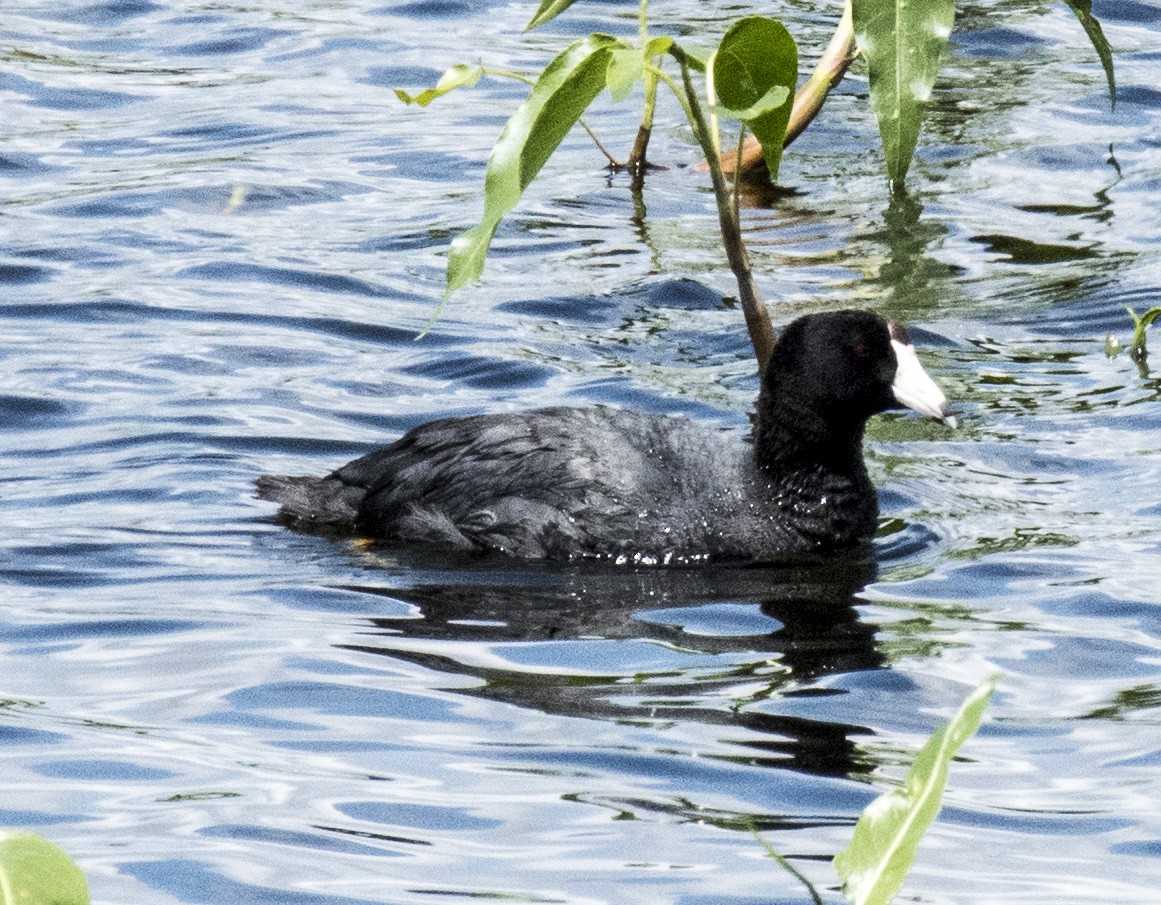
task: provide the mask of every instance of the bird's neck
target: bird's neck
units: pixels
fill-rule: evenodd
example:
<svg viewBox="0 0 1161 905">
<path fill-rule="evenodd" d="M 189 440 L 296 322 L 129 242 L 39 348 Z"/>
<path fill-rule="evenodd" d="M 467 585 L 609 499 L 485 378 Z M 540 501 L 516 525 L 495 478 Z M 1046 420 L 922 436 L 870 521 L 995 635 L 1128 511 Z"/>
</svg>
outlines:
<svg viewBox="0 0 1161 905">
<path fill-rule="evenodd" d="M 791 398 L 776 399 L 764 390 L 759 400 L 757 420 L 754 429 L 754 451 L 756 463 L 761 469 L 775 475 L 800 470 L 821 471 L 859 476 L 866 474 L 862 451 L 865 421 L 832 420 L 816 410 Z"/>
<path fill-rule="evenodd" d="M 816 550 L 850 545 L 874 533 L 878 516 L 878 500 L 862 455 L 863 421 L 835 424 L 813 412 L 787 405 L 759 408 L 759 417 L 755 426 L 753 451 L 755 480 L 767 490 L 772 505 L 782 512 L 795 532 Z"/>
</svg>

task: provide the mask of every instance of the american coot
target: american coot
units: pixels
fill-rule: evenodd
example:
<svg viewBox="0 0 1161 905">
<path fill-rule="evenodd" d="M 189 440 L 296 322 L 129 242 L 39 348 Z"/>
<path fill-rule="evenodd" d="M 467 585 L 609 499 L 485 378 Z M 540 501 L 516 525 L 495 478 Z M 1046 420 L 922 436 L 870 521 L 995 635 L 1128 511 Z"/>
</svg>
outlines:
<svg viewBox="0 0 1161 905">
<path fill-rule="evenodd" d="M 282 505 L 282 516 L 294 526 L 344 532 L 395 543 L 425 543 L 463 550 L 494 550 L 529 559 L 609 558 L 619 562 L 686 563 L 713 560 L 779 561 L 846 547 L 870 536 L 877 526 L 877 495 L 866 471 L 861 448 L 866 419 L 899 404 L 955 426 L 943 394 L 920 365 L 905 328 L 869 312 L 841 311 L 800 317 L 784 329 L 763 376 L 752 437 L 717 430 L 679 418 L 606 408 L 559 408 L 443 419 L 430 422 L 323 477 L 264 476 L 258 480 L 258 496 Z"/>
</svg>

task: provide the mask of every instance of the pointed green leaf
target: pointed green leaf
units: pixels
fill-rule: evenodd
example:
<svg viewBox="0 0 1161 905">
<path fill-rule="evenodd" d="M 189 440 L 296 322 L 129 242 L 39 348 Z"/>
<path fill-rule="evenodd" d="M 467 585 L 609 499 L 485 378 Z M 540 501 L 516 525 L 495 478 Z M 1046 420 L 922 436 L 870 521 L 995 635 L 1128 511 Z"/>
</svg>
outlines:
<svg viewBox="0 0 1161 905">
<path fill-rule="evenodd" d="M 41 837 L 29 832 L 17 831 L 0 831 L 0 905 L 89 905 L 88 887 L 84 875 L 64 851 Z"/>
<path fill-rule="evenodd" d="M 571 6 L 576 0 L 542 0 L 540 6 L 524 30 L 530 31 L 551 20 Z"/>
<path fill-rule="evenodd" d="M 1099 22 L 1091 13 L 1092 0 L 1063 0 L 1072 10 L 1084 29 L 1097 53 L 1105 72 L 1109 88 L 1111 108 L 1115 109 L 1116 97 L 1116 91 L 1112 55 L 1112 51 Z"/>
<path fill-rule="evenodd" d="M 500 220 L 498 217 L 494 222 L 480 224 L 457 235 L 451 242 L 447 267 L 444 300 L 457 289 L 478 279 L 482 273 L 484 268 L 487 252 Z M 436 312 L 436 318 L 442 309 L 442 301 Z"/>
<path fill-rule="evenodd" d="M 791 107 L 784 100 L 794 91 L 797 81 L 797 47 L 786 28 L 777 20 L 759 16 L 750 16 L 737 21 L 727 30 L 712 60 L 714 88 L 721 105 L 726 109 L 745 112 L 760 110 L 752 116 L 742 117 L 759 141 L 772 179 L 776 181 Z M 780 88 L 786 90 L 781 103 L 774 104 Z"/>
<path fill-rule="evenodd" d="M 950 762 L 964 742 L 976 731 L 999 677 L 992 676 L 972 692 L 949 723 L 934 733 L 916 757 L 902 787 L 891 790 L 871 803 L 859 818 L 850 845 L 835 857 L 834 864 L 848 899 L 856 905 L 887 905 L 899 890 L 913 863 L 919 841 L 940 810 Z"/>
<path fill-rule="evenodd" d="M 434 88 L 425 89 L 416 95 L 412 95 L 401 89 L 392 89 L 399 100 L 407 104 L 415 103 L 422 107 L 426 107 L 435 99 L 459 87 L 469 87 L 477 83 L 483 74 L 483 69 L 479 66 L 470 66 L 466 64 L 455 64 L 444 73 Z"/>
<path fill-rule="evenodd" d="M 612 50 L 629 46 L 625 41 L 606 35 L 594 34 L 574 42 L 553 60 L 540 75 L 529 96 L 508 121 L 490 155 L 485 176 L 485 210 L 481 223 L 456 237 L 450 248 L 444 297 L 481 276 L 487 251 L 499 222 L 519 200 L 522 193 L 585 110 L 606 84 L 607 71 Z"/>
<path fill-rule="evenodd" d="M 954 0 L 852 0 L 854 33 L 859 50 L 868 60 L 871 100 L 878 122 L 891 183 L 896 190 L 901 190 L 916 147 L 924 105 L 930 96 L 954 21 Z"/>
<path fill-rule="evenodd" d="M 625 99 L 642 76 L 644 69 L 644 59 L 639 49 L 630 47 L 612 49 L 606 75 L 607 86 L 614 100 L 619 102 Z"/>
</svg>

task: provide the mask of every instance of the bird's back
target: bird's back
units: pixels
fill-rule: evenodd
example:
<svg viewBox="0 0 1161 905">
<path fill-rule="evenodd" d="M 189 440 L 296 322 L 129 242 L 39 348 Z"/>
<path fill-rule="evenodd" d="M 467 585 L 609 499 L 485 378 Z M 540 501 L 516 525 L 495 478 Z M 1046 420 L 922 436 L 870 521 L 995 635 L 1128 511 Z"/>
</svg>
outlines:
<svg viewBox="0 0 1161 905">
<path fill-rule="evenodd" d="M 416 429 L 394 443 L 335 472 L 342 482 L 367 488 L 356 523 L 360 531 L 377 537 L 438 542 L 464 548 L 491 548 L 530 558 L 620 554 L 638 549 L 647 539 L 649 514 L 671 507 L 679 498 L 689 505 L 727 487 L 737 470 L 735 445 L 717 433 L 682 419 L 602 408 L 578 409 L 556 408 L 517 414 L 500 414 L 436 421 Z"/>
<path fill-rule="evenodd" d="M 644 563 L 695 562 L 707 558 L 775 559 L 815 551 L 833 538 L 843 544 L 866 533 L 865 488 L 827 475 L 781 475 L 777 481 L 755 465 L 751 445 L 736 432 L 721 431 L 678 418 L 597 407 L 582 409 L 560 408 L 444 419 L 427 423 L 321 479 L 264 477 L 259 493 L 282 504 L 284 514 L 301 525 L 342 528 L 383 540 L 436 544 L 464 550 L 497 550 L 526 558 L 602 557 Z M 840 523 L 857 523 L 854 530 L 831 531 L 836 514 Z M 844 495 L 861 511 L 842 514 Z"/>
</svg>

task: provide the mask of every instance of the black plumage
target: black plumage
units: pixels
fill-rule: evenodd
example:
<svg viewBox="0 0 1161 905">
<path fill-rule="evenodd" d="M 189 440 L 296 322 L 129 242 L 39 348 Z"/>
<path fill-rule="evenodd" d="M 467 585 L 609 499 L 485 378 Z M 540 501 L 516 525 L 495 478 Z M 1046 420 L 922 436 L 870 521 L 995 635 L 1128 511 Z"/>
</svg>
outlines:
<svg viewBox="0 0 1161 905">
<path fill-rule="evenodd" d="M 685 419 L 605 408 L 564 408 L 442 419 L 425 424 L 322 478 L 265 476 L 258 481 L 259 496 L 281 504 L 283 516 L 298 527 L 335 529 L 394 543 L 427 543 L 463 550 L 494 550 L 525 558 L 605 557 L 621 561 L 663 563 L 731 559 L 772 562 L 849 546 L 873 534 L 878 516 L 877 496 L 863 461 L 862 440 L 867 418 L 900 403 L 948 421 L 944 396 L 918 365 L 904 329 L 868 312 L 847 311 L 801 317 L 785 328 L 763 376 L 752 436 L 710 428 Z"/>
</svg>

